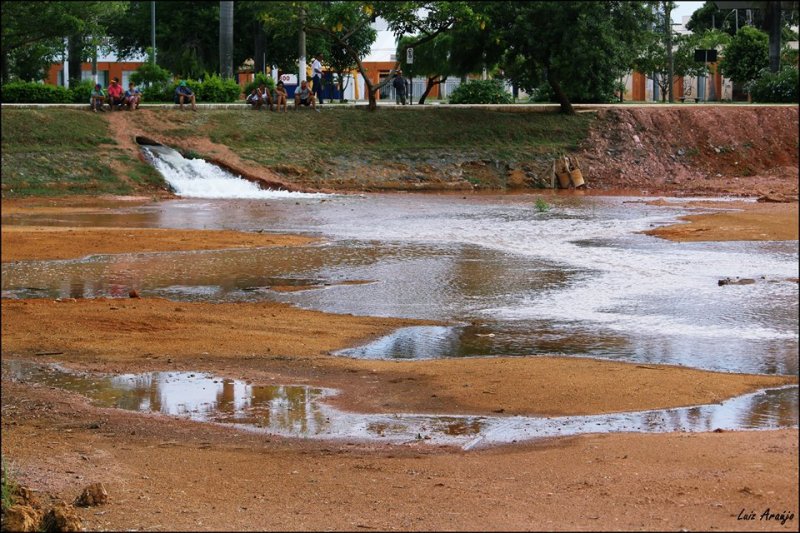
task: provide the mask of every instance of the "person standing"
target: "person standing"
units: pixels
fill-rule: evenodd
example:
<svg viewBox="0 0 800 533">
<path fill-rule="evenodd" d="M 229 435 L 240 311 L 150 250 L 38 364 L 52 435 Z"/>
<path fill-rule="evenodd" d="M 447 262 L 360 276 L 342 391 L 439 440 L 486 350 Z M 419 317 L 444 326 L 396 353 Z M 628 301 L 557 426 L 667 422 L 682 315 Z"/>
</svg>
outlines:
<svg viewBox="0 0 800 533">
<path fill-rule="evenodd" d="M 406 88 L 407 82 L 403 75 L 402 70 L 398 69 L 392 82 L 392 84 L 395 90 L 396 98 L 396 104 L 406 105 Z"/>
<path fill-rule="evenodd" d="M 321 61 L 324 56 L 319 52 L 312 63 L 312 89 L 316 97 L 317 102 L 321 105 L 323 104 L 322 87 L 322 66 Z"/>
</svg>

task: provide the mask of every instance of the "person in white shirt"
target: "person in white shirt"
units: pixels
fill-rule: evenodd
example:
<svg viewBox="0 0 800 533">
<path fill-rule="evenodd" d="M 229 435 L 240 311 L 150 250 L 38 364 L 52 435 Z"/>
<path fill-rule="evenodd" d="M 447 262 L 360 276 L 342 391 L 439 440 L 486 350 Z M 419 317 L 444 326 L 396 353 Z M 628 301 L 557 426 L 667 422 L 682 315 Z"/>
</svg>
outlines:
<svg viewBox="0 0 800 533">
<path fill-rule="evenodd" d="M 323 55 L 319 52 L 312 63 L 312 89 L 316 97 L 317 102 L 321 105 L 323 104 L 322 89 L 322 67 L 321 60 L 323 59 Z"/>
</svg>

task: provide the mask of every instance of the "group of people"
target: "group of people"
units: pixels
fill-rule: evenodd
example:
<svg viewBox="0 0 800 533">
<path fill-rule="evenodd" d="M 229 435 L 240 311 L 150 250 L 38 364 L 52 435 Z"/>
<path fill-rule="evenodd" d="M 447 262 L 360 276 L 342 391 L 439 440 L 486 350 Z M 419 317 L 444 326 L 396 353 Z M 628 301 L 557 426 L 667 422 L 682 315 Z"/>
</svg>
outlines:
<svg viewBox="0 0 800 533">
<path fill-rule="evenodd" d="M 117 78 L 113 78 L 111 83 L 105 91 L 98 82 L 90 93 L 90 107 L 94 112 L 105 111 L 104 107 L 107 103 L 110 111 L 126 109 L 130 111 L 138 109 L 143 99 L 141 90 L 136 87 L 134 81 L 130 81 L 128 90 L 123 91 L 122 87 Z M 196 111 L 196 98 L 193 92 L 188 86 L 185 81 L 181 81 L 175 91 L 175 103 L 180 105 L 180 109 L 184 110 L 184 102 L 190 103 L 192 110 Z"/>
<path fill-rule="evenodd" d="M 254 110 L 259 110 L 266 104 L 269 110 L 273 110 L 274 105 L 278 112 L 287 110 L 287 91 L 282 81 L 279 81 L 272 93 L 263 82 L 257 88 L 253 88 L 250 94 L 247 98 L 247 103 L 253 106 Z"/>
<path fill-rule="evenodd" d="M 106 93 L 98 82 L 90 94 L 90 103 L 91 109 L 95 112 L 100 111 L 104 111 L 104 106 L 107 102 L 110 111 L 121 110 L 126 108 L 130 111 L 138 109 L 142 99 L 142 92 L 136 87 L 134 82 L 130 81 L 128 90 L 123 91 L 122 87 L 119 83 L 118 78 L 114 78 L 108 88 Z"/>
<path fill-rule="evenodd" d="M 110 111 L 126 109 L 130 111 L 138 109 L 142 99 L 142 92 L 136 87 L 134 82 L 130 81 L 128 90 L 123 90 L 118 78 L 113 78 L 111 83 L 105 91 L 98 82 L 90 94 L 90 107 L 95 112 L 105 110 L 103 105 L 108 104 Z M 299 87 L 295 90 L 294 96 L 295 110 L 301 106 L 310 107 L 319 112 L 318 105 L 323 105 L 322 88 L 322 54 L 318 54 L 312 63 L 312 89 L 306 80 L 302 80 Z M 247 103 L 257 110 L 265 105 L 271 110 L 286 111 L 288 94 L 283 82 L 279 81 L 272 93 L 263 82 L 247 96 Z M 180 106 L 180 110 L 184 110 L 184 104 L 191 104 L 191 110 L 196 111 L 196 97 L 194 93 L 185 81 L 180 81 L 174 92 L 174 102 Z M 405 96 L 403 91 L 403 103 L 405 103 Z"/>
<path fill-rule="evenodd" d="M 323 105 L 322 86 L 322 54 L 317 54 L 312 63 L 312 88 L 309 88 L 307 80 L 302 80 L 299 87 L 295 91 L 294 96 L 295 110 L 301 106 L 310 107 L 319 113 L 318 104 Z M 264 83 L 260 84 L 258 88 L 253 88 L 247 99 L 247 103 L 253 106 L 254 110 L 259 110 L 266 104 L 269 110 L 273 110 L 273 105 L 278 112 L 287 110 L 288 93 L 282 81 L 278 81 L 274 91 L 270 92 Z"/>
<path fill-rule="evenodd" d="M 287 110 L 287 103 L 288 93 L 282 81 L 279 81 L 272 93 L 263 82 L 257 88 L 253 88 L 250 94 L 247 98 L 247 103 L 253 106 L 253 109 L 260 110 L 265 104 L 269 110 L 273 110 L 273 106 L 278 112 Z M 300 86 L 295 90 L 294 97 L 295 109 L 299 109 L 301 106 L 312 107 L 315 111 L 319 112 L 315 95 L 308 86 L 307 81 L 303 80 Z"/>
</svg>

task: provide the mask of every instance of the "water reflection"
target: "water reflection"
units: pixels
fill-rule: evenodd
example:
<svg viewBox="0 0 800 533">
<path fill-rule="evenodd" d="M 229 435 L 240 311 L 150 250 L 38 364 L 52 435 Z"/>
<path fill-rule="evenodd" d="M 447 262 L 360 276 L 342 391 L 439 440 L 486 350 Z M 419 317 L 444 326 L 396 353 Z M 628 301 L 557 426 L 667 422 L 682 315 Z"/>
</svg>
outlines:
<svg viewBox="0 0 800 533">
<path fill-rule="evenodd" d="M 720 371 L 790 374 L 798 373 L 798 285 L 784 280 L 797 276 L 798 242 L 673 243 L 635 233 L 672 220 L 688 210 L 631 203 L 622 198 L 553 197 L 551 211 L 538 214 L 529 195 L 508 197 L 372 195 L 289 201 L 174 201 L 96 214 L 18 216 L 13 223 L 227 229 L 322 234 L 330 244 L 298 248 L 98 256 L 77 261 L 23 262 L 2 265 L 2 296 L 6 298 L 125 297 L 132 288 L 142 295 L 189 301 L 280 301 L 329 312 L 428 319 L 469 325 L 461 328 L 420 333 L 402 332 L 378 343 L 389 351 L 362 350 L 361 357 L 418 357 L 561 354 L 680 365 Z M 758 279 L 753 285 L 718 287 L 717 280 L 730 275 Z M 281 278 L 304 280 L 293 287 L 326 287 L 316 291 L 276 290 Z M 351 280 L 373 280 L 369 285 L 344 285 Z"/>
<path fill-rule="evenodd" d="M 19 360 L 3 361 L 3 378 L 57 387 L 87 396 L 98 405 L 142 412 L 155 412 L 199 421 L 232 424 L 244 429 L 288 436 L 313 438 L 373 439 L 398 443 L 422 440 L 438 444 L 457 445 L 467 449 L 486 445 L 508 443 L 537 438 L 592 433 L 625 432 L 663 432 L 785 428 L 798 426 L 798 387 L 794 386 L 762 391 L 738 397 L 719 404 L 662 410 L 587 416 L 553 417 L 508 417 L 400 414 L 392 415 L 346 413 L 332 408 L 324 403 L 324 399 L 335 392 L 328 389 L 284 385 L 258 386 L 236 380 L 189 372 L 157 372 L 135 375 L 110 376 L 72 373 L 60 368 Z"/>
</svg>

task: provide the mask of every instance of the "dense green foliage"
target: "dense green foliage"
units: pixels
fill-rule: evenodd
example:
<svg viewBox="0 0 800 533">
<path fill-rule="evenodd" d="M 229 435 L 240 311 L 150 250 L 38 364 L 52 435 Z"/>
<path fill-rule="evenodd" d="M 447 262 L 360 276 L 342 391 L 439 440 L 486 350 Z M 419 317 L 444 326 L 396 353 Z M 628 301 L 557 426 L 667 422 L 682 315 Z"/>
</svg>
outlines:
<svg viewBox="0 0 800 533">
<path fill-rule="evenodd" d="M 72 103 L 80 103 L 89 104 L 91 96 L 91 92 L 96 84 L 91 80 L 84 80 L 78 84 L 71 86 L 68 90 L 71 95 L 71 99 Z"/>
<path fill-rule="evenodd" d="M 258 87 L 262 82 L 272 92 L 275 88 L 276 82 L 272 77 L 267 75 L 263 73 L 257 73 L 252 81 L 245 86 L 244 94 L 248 96 L 253 89 Z"/>
<path fill-rule="evenodd" d="M 203 81 L 185 80 L 188 86 L 194 93 L 198 102 L 213 103 L 229 103 L 238 101 L 241 96 L 241 89 L 236 81 L 229 79 L 224 79 L 218 75 L 207 75 Z M 163 85 L 155 85 L 142 90 L 144 102 L 173 102 L 176 88 L 179 84 L 179 80 Z"/>
<path fill-rule="evenodd" d="M 753 100 L 757 102 L 774 103 L 797 103 L 800 99 L 798 95 L 798 68 L 795 66 L 785 66 L 777 73 L 772 73 L 765 68 L 754 81 L 749 84 L 749 89 Z"/>
<path fill-rule="evenodd" d="M 32 82 L 26 82 L 17 81 L 7 83 L 2 86 L 2 101 L 5 103 L 69 103 L 73 101 L 73 97 L 70 90 L 62 86 L 56 86 Z"/>
<path fill-rule="evenodd" d="M 722 73 L 736 82 L 745 83 L 756 78 L 761 70 L 769 66 L 768 34 L 748 25 L 738 31 L 724 50 L 724 55 L 720 63 Z"/>
<path fill-rule="evenodd" d="M 502 80 L 474 80 L 458 86 L 449 97 L 449 102 L 455 104 L 509 104 L 513 102 L 511 96 L 505 89 Z"/>
<path fill-rule="evenodd" d="M 491 2 L 491 26 L 507 49 L 502 63 L 508 77 L 523 89 L 534 90 L 546 79 L 563 112 L 572 113 L 571 102 L 607 102 L 613 100 L 619 78 L 628 70 L 640 48 L 652 18 L 652 12 L 644 2 L 619 2 L 542 1 L 538 2 Z"/>
<path fill-rule="evenodd" d="M 123 14 L 128 2 L 110 1 L 61 1 L 31 2 L 13 1 L 0 4 L 2 12 L 2 83 L 14 80 L 33 81 L 42 79 L 46 68 L 64 52 L 64 38 L 69 37 L 77 57 L 86 57 L 88 48 L 96 46 L 99 36 L 105 35 L 105 29 L 110 21 Z"/>
<path fill-rule="evenodd" d="M 172 75 L 169 71 L 161 67 L 154 61 L 152 48 L 147 48 L 147 61 L 144 63 L 132 74 L 130 79 L 137 85 L 146 87 L 155 86 L 163 86 L 170 82 Z"/>
</svg>

